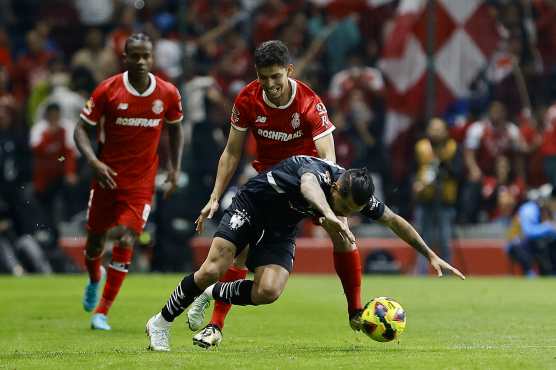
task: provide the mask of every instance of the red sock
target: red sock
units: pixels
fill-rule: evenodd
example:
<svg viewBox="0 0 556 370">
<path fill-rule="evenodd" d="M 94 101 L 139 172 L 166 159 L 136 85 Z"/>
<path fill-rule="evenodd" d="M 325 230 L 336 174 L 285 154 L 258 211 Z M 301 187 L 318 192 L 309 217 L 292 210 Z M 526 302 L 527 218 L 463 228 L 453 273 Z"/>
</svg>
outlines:
<svg viewBox="0 0 556 370">
<path fill-rule="evenodd" d="M 86 252 L 84 256 L 85 263 L 89 276 L 90 281 L 94 283 L 100 281 L 101 277 L 101 268 L 100 270 L 102 259 L 102 254 L 96 257 L 88 257 Z"/>
<path fill-rule="evenodd" d="M 233 305 L 220 301 L 215 301 L 215 304 L 210 323 L 217 326 L 222 330 L 224 326 L 224 322 L 227 315 L 232 306 Z M 231 266 L 223 276 L 220 280 L 220 282 L 226 282 L 238 280 L 243 279 L 246 277 L 248 270 Z"/>
<path fill-rule="evenodd" d="M 115 244 L 112 251 L 112 260 L 109 266 L 108 265 L 107 278 L 99 305 L 94 312 L 97 313 L 107 314 L 120 289 L 121 286 L 128 272 L 129 265 L 131 261 L 133 250 L 130 248 L 125 248 L 121 247 L 117 244 Z"/>
<path fill-rule="evenodd" d="M 361 287 L 361 264 L 358 249 L 346 252 L 334 252 L 334 264 L 337 274 L 341 281 L 348 304 L 348 313 L 351 315 L 358 310 L 362 309 L 360 293 Z"/>
</svg>

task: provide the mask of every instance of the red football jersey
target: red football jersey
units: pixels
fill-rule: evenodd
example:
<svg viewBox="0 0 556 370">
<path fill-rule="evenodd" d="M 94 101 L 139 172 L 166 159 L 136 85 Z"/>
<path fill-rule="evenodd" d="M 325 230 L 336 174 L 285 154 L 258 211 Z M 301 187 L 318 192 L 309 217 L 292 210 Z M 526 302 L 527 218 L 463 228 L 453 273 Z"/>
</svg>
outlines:
<svg viewBox="0 0 556 370">
<path fill-rule="evenodd" d="M 115 179 L 119 189 L 134 188 L 153 188 L 158 165 L 158 158 L 157 151 L 163 122 L 174 124 L 178 123 L 183 119 L 180 94 L 175 86 L 149 73 L 150 84 L 147 90 L 141 94 L 130 84 L 127 72 L 109 78 L 100 83 L 81 112 L 80 117 L 86 122 L 94 126 L 100 127 L 99 122 L 103 122 L 104 141 L 101 147 L 99 159 L 118 173 Z"/>
<path fill-rule="evenodd" d="M 329 119 L 326 108 L 319 97 L 306 85 L 296 79 L 289 79 L 292 91 L 291 99 L 283 106 L 275 106 L 267 97 L 260 83 L 256 80 L 250 83 L 241 90 L 235 101 L 231 116 L 231 124 L 236 130 L 244 131 L 250 128 L 256 141 L 257 154 L 252 166 L 259 172 L 264 171 L 282 160 L 294 155 L 305 155 L 318 156 L 314 141 L 331 133 L 335 128 Z"/>
</svg>

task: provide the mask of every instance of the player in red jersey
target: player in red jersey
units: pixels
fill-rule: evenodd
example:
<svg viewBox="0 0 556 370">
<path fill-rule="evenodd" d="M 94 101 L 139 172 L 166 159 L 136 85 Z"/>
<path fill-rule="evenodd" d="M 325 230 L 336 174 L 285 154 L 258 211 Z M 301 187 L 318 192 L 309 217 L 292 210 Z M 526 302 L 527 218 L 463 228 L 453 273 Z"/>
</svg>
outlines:
<svg viewBox="0 0 556 370">
<path fill-rule="evenodd" d="M 74 135 L 77 146 L 95 172 L 96 177 L 92 185 L 88 208 L 87 237 L 85 259 L 89 277 L 83 300 L 84 310 L 89 311 L 95 309 L 91 322 L 91 329 L 110 330 L 107 320 L 107 314 L 120 289 L 132 258 L 133 246 L 139 233 L 141 233 L 148 217 L 154 189 L 154 180 L 158 167 L 157 150 L 164 121 L 170 131 L 171 165 L 166 181 L 169 185 L 165 197 L 175 190 L 180 167 L 183 142 L 181 97 L 176 87 L 150 73 L 153 62 L 151 41 L 145 34 L 132 34 L 127 40 L 123 56 L 127 71 L 109 78 L 100 83 L 82 111 Z M 107 238 L 114 239 L 111 262 L 106 273 L 100 264 L 105 242 Z M 95 154 L 88 131 L 91 126 L 96 127 L 100 139 L 100 155 Z M 107 280 L 98 306 L 98 291 L 101 279 L 105 274 Z"/>
<path fill-rule="evenodd" d="M 196 222 L 198 231 L 202 231 L 205 219 L 212 217 L 219 207 L 219 201 L 239 163 L 248 129 L 252 131 L 256 141 L 257 154 L 252 166 L 259 172 L 263 172 L 282 160 L 294 155 L 306 155 L 315 156 L 335 162 L 334 142 L 332 133 L 335 128 L 328 118 L 327 110 L 319 97 L 306 85 L 298 80 L 291 78 L 294 68 L 290 61 L 288 49 L 281 41 L 273 40 L 262 43 L 254 53 L 256 71 L 258 79 L 250 83 L 240 92 L 235 101 L 231 116 L 231 127 L 226 147 L 220 158 L 214 188 L 209 201 L 202 210 Z M 355 331 L 360 329 L 360 313 L 362 308 L 360 295 L 361 277 L 361 264 L 359 254 L 355 244 L 348 241 L 332 230 L 327 230 L 334 244 L 334 264 L 347 298 L 350 324 Z M 203 347 L 218 345 L 222 338 L 222 332 L 225 318 L 232 305 L 221 302 L 216 302 L 210 323 L 192 339 L 194 343 Z M 245 267 L 246 250 L 236 258 L 236 263 L 226 273 L 220 281 L 232 281 L 245 278 L 247 271 Z M 202 328 L 202 321 L 196 320 L 205 307 L 196 307 L 195 302 L 188 313 L 189 326 L 194 331 Z"/>
</svg>

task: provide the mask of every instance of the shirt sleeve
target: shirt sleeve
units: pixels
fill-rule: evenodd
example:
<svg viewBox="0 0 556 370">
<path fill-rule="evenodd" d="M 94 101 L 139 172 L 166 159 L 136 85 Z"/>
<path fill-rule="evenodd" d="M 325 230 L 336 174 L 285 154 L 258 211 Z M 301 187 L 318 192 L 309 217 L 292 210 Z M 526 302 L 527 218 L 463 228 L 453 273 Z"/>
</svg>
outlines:
<svg viewBox="0 0 556 370">
<path fill-rule="evenodd" d="M 236 129 L 240 131 L 247 131 L 249 126 L 248 105 L 249 100 L 247 96 L 241 92 L 240 92 L 236 99 L 232 108 L 230 120 L 230 124 Z"/>
<path fill-rule="evenodd" d="M 182 109 L 181 96 L 178 90 L 175 86 L 172 86 L 170 97 L 169 96 L 168 108 L 165 115 L 165 119 L 166 123 L 172 124 L 181 122 L 183 118 L 183 113 Z"/>
<path fill-rule="evenodd" d="M 334 131 L 335 127 L 330 120 L 328 116 L 327 110 L 321 99 L 315 96 L 311 101 L 306 112 L 305 120 L 310 124 L 313 140 L 316 140 L 329 134 Z"/>
<path fill-rule="evenodd" d="M 465 138 L 464 143 L 465 148 L 472 150 L 476 150 L 479 148 L 483 133 L 483 128 L 480 123 L 476 122 L 470 126 Z"/>
<path fill-rule="evenodd" d="M 360 212 L 363 216 L 368 217 L 374 220 L 377 220 L 381 218 L 384 213 L 385 209 L 385 204 L 373 196 L 369 201 L 366 207 Z"/>
<path fill-rule="evenodd" d="M 80 116 L 83 120 L 91 125 L 96 126 L 100 119 L 104 115 L 105 109 L 106 95 L 107 87 L 106 89 L 107 84 L 101 83 L 93 92 L 91 96 L 84 106 L 81 111 Z"/>
</svg>

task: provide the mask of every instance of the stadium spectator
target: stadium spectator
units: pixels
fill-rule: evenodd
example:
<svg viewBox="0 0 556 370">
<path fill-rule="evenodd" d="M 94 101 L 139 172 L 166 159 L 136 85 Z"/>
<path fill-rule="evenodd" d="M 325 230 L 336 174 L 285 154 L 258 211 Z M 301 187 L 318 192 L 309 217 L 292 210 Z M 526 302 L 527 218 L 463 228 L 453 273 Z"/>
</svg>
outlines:
<svg viewBox="0 0 556 370">
<path fill-rule="evenodd" d="M 556 225 L 555 221 L 556 207 L 556 188 L 548 184 L 530 192 L 530 200 L 522 205 L 519 209 L 508 230 L 507 235 L 509 242 L 507 249 L 510 256 L 520 264 L 524 272 L 528 276 L 537 276 L 537 271 L 542 275 L 556 275 Z"/>
<path fill-rule="evenodd" d="M 458 180 L 463 168 L 461 153 L 455 140 L 450 138 L 446 123 L 438 118 L 434 118 L 428 124 L 425 137 L 417 142 L 415 149 L 417 168 L 413 185 L 413 189 L 416 202 L 415 217 L 417 227 L 426 242 L 435 249 L 444 260 L 450 262 L 452 254 L 451 242 L 453 234 L 453 224 L 455 220 L 457 196 L 458 192 Z M 417 272 L 421 274 L 427 274 L 427 261 L 421 257 L 417 260 Z"/>
<path fill-rule="evenodd" d="M 71 65 L 74 67 L 81 66 L 86 68 L 94 75 L 95 83 L 98 83 L 110 76 L 116 74 L 119 69 L 119 61 L 111 48 L 105 46 L 104 37 L 101 31 L 96 28 L 92 28 L 85 34 L 85 45 L 73 55 Z"/>
<path fill-rule="evenodd" d="M 91 320 L 91 329 L 111 330 L 107 315 L 127 274 L 136 239 L 143 229 L 150 212 L 158 163 L 157 150 L 164 121 L 170 131 L 170 163 L 166 181 L 169 185 L 164 196 L 170 195 L 176 188 L 181 165 L 183 139 L 181 98 L 175 86 L 151 74 L 153 46 L 147 35 L 140 33 L 129 37 L 125 43 L 123 56 L 127 71 L 103 81 L 96 89 L 83 109 L 74 134 L 77 146 L 95 173 L 96 178 L 92 185 L 89 201 L 85 261 L 89 276 L 82 304 L 86 311 L 95 310 Z M 104 243 L 107 238 L 115 240 L 101 300 L 97 307 L 99 286 L 104 270 L 101 266 Z M 101 120 L 105 120 L 102 127 L 105 133 L 102 143 L 102 150 L 97 158 L 88 131 L 89 126 L 99 128 Z"/>
<path fill-rule="evenodd" d="M 36 198 L 39 202 L 45 214 L 44 219 L 49 221 L 52 234 L 56 234 L 57 222 L 62 219 L 66 220 L 69 218 L 67 204 L 71 204 L 73 200 L 71 197 L 72 189 L 78 182 L 76 164 L 76 149 L 72 139 L 74 123 L 62 117 L 60 105 L 51 102 L 45 109 L 44 118 L 33 125 L 30 135 L 30 143 L 33 154 L 33 184 Z M 64 214 L 63 218 L 56 217 L 55 208 L 55 201 L 60 198 L 63 200 Z"/>
<path fill-rule="evenodd" d="M 512 166 L 511 170 L 518 176 L 523 178 L 524 166 L 522 155 L 525 145 L 517 126 L 506 119 L 506 109 L 501 102 L 495 101 L 490 104 L 488 115 L 485 119 L 473 123 L 467 131 L 464 146 L 464 157 L 467 173 L 467 180 L 463 190 L 463 222 L 477 222 L 481 204 L 481 184 L 484 176 L 494 176 L 494 166 L 496 158 L 502 155 L 508 156 L 511 160 Z"/>
<path fill-rule="evenodd" d="M 439 257 L 429 248 L 410 224 L 374 197 L 374 186 L 366 169 L 356 169 L 346 170 L 328 161 L 308 156 L 294 156 L 280 162 L 265 173 L 261 173 L 247 182 L 238 193 L 222 219 L 213 239 L 208 256 L 199 270 L 183 278 L 161 311 L 149 319 L 146 326 L 150 349 L 156 351 L 170 351 L 169 336 L 172 322 L 193 302 L 193 306 L 188 313 L 189 323 L 202 324 L 205 310 L 212 299 L 237 305 L 257 305 L 270 304 L 279 298 L 285 287 L 293 266 L 297 225 L 302 218 L 318 217 L 328 230 L 333 229 L 352 244 L 356 239 L 341 218 L 359 212 L 388 227 L 413 248 L 427 257 L 438 276 L 442 276 L 442 270 L 450 271 L 465 280 L 461 273 Z M 232 264 L 236 255 L 249 245 L 247 264 L 255 274 L 253 280 L 239 279 L 227 282 L 216 282 Z M 201 347 L 208 347 L 216 343 L 198 342 Z M 353 330 L 361 330 L 364 323 L 360 322 Z M 195 315 L 190 314 L 195 307 Z"/>
<path fill-rule="evenodd" d="M 545 115 L 543 136 L 541 147 L 541 151 L 544 157 L 544 166 L 545 174 L 553 187 L 556 187 L 556 102 L 550 106 Z"/>
</svg>

